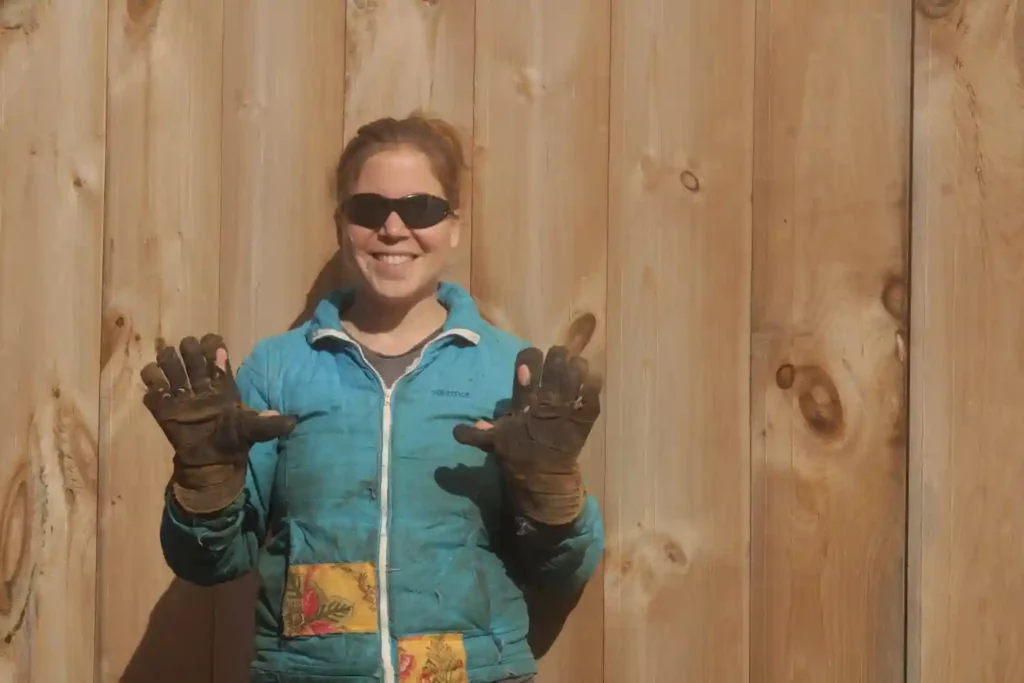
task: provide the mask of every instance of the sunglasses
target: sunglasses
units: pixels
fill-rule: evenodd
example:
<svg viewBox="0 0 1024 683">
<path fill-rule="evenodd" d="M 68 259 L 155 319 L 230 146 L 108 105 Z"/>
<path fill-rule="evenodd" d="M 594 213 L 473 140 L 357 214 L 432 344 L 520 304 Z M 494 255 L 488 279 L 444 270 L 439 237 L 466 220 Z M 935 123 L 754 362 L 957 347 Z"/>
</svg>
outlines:
<svg viewBox="0 0 1024 683">
<path fill-rule="evenodd" d="M 414 194 L 395 199 L 372 193 L 359 193 L 351 196 L 344 200 L 342 207 L 345 216 L 350 223 L 374 230 L 380 229 L 392 212 L 396 212 L 407 227 L 414 230 L 428 228 L 438 224 L 452 213 L 449 202 L 443 198 L 428 194 Z"/>
</svg>

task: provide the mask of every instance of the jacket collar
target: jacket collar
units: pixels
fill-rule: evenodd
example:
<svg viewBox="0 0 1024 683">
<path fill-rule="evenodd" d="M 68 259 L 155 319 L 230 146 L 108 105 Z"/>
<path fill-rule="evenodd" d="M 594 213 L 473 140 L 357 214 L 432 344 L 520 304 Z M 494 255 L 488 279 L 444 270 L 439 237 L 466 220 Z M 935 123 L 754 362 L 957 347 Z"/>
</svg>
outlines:
<svg viewBox="0 0 1024 683">
<path fill-rule="evenodd" d="M 474 345 L 478 344 L 486 324 L 469 292 L 459 285 L 451 282 L 442 282 L 438 284 L 437 295 L 438 301 L 449 311 L 441 333 L 445 336 L 459 336 Z M 319 302 L 315 308 L 306 333 L 307 340 L 311 345 L 326 337 L 354 342 L 341 326 L 341 313 L 351 302 L 355 294 L 355 286 L 349 286 L 334 291 Z"/>
</svg>

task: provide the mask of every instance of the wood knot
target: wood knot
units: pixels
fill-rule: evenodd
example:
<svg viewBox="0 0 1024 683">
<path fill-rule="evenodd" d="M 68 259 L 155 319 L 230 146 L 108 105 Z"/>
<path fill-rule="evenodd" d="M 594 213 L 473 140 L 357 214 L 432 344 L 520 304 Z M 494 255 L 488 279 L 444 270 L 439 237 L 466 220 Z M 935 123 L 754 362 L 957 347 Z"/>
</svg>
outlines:
<svg viewBox="0 0 1024 683">
<path fill-rule="evenodd" d="M 28 481 L 31 473 L 28 460 L 24 459 L 14 469 L 12 478 L 6 482 L 5 488 L 0 495 L 0 616 L 9 617 L 14 611 L 16 599 L 16 588 L 24 586 L 30 575 L 29 571 L 31 536 L 34 522 L 33 509 Z"/>
<path fill-rule="evenodd" d="M 101 327 L 100 350 L 100 366 L 101 370 L 105 369 L 118 350 L 125 349 L 129 338 L 133 331 L 126 316 L 115 311 L 106 311 Z"/>
<path fill-rule="evenodd" d="M 698 192 L 700 188 L 700 182 L 698 177 L 692 172 L 687 169 L 680 174 L 680 180 L 686 189 L 692 192 Z"/>
<path fill-rule="evenodd" d="M 915 0 L 914 4 L 918 11 L 925 16 L 932 19 L 940 19 L 949 15 L 956 7 L 959 3 L 959 0 Z"/>
<path fill-rule="evenodd" d="M 127 0 L 126 9 L 128 17 L 132 22 L 141 24 L 148 23 L 152 20 L 152 14 L 159 9 L 162 0 Z"/>
<path fill-rule="evenodd" d="M 784 364 L 776 371 L 776 383 L 783 390 L 793 389 L 797 395 L 797 403 L 804 418 L 811 429 L 820 436 L 831 439 L 841 436 L 845 428 L 844 409 L 837 389 L 833 381 L 823 369 L 815 365 L 795 366 L 791 364 Z"/>
<path fill-rule="evenodd" d="M 528 102 L 532 102 L 539 98 L 543 93 L 545 89 L 540 72 L 533 68 L 524 68 L 517 70 L 514 74 L 514 88 L 517 94 L 524 100 Z"/>
<path fill-rule="evenodd" d="M 19 30 L 27 34 L 32 32 L 38 25 L 38 13 L 41 7 L 41 0 L 0 0 L 0 30 Z"/>
<path fill-rule="evenodd" d="M 906 295 L 907 289 L 905 280 L 901 276 L 894 274 L 890 274 L 886 279 L 881 298 L 885 310 L 901 325 L 905 324 L 907 304 L 906 303 Z"/>
<path fill-rule="evenodd" d="M 778 387 L 784 390 L 790 389 L 793 385 L 795 378 L 795 368 L 790 364 L 784 364 L 777 369 L 776 376 L 776 383 Z"/>
<path fill-rule="evenodd" d="M 635 610 L 649 610 L 653 606 L 664 602 L 663 597 L 672 594 L 679 581 L 691 568 L 688 555 L 684 550 L 685 539 L 662 531 L 638 529 L 626 531 L 618 546 L 610 550 L 606 580 L 613 591 L 620 591 L 625 604 Z M 699 554 L 699 548 L 691 547 L 689 553 Z"/>
<path fill-rule="evenodd" d="M 688 563 L 688 559 L 681 545 L 674 540 L 668 539 L 664 544 L 663 549 L 665 556 L 672 564 L 685 565 Z"/>
</svg>

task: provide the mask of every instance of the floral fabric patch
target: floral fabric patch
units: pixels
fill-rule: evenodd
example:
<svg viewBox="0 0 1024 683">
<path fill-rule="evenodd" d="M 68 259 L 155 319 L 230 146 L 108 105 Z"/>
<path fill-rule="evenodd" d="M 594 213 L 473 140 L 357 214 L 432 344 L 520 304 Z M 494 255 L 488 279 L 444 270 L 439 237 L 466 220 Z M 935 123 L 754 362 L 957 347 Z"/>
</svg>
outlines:
<svg viewBox="0 0 1024 683">
<path fill-rule="evenodd" d="M 407 637 L 399 640 L 398 646 L 400 683 L 470 683 L 466 670 L 466 655 L 461 634 L 432 634 Z"/>
<path fill-rule="evenodd" d="M 291 637 L 324 635 L 349 632 L 370 633 L 377 631 L 377 589 L 375 566 L 368 562 L 355 563 L 335 563 L 295 565 L 289 567 L 282 609 L 285 636 Z"/>
</svg>

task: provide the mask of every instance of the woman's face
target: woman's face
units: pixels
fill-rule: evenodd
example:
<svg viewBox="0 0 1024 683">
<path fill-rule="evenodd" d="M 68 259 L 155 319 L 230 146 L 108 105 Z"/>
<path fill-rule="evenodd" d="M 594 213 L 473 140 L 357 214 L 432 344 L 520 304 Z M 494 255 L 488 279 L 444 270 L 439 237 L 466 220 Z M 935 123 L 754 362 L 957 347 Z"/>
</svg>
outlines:
<svg viewBox="0 0 1024 683">
<path fill-rule="evenodd" d="M 459 219 L 450 214 L 432 226 L 414 229 L 406 225 L 397 211 L 392 211 L 381 226 L 358 223 L 359 214 L 349 218 L 343 210 L 343 234 L 350 254 L 366 287 L 375 298 L 384 302 L 401 303 L 433 295 L 439 280 L 459 239 Z M 446 199 L 441 183 L 435 176 L 427 156 L 413 148 L 404 147 L 378 152 L 366 160 L 351 195 L 370 194 L 392 199 L 424 194 Z"/>
</svg>

